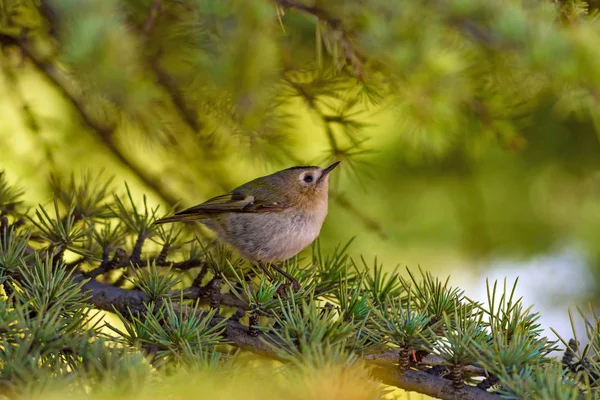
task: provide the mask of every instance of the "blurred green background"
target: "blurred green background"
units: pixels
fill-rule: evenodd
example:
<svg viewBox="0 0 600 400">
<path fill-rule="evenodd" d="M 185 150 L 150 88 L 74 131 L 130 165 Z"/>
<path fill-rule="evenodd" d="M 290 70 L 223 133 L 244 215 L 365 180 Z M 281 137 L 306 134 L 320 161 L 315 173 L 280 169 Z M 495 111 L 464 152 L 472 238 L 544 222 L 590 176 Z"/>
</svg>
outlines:
<svg viewBox="0 0 600 400">
<path fill-rule="evenodd" d="M 535 0 L 360 1 L 112 0 L 0 1 L 0 110 L 1 168 L 26 191 L 31 205 L 50 202 L 49 178 L 52 173 L 64 179 L 85 170 L 116 177 L 113 187 L 122 191 L 126 180 L 140 199 L 144 193 L 166 213 L 179 201 L 178 207 L 194 205 L 258 176 L 294 165 L 343 161 L 333 177 L 329 215 L 320 236 L 323 247 L 330 249 L 355 237 L 351 255 L 389 267 L 425 268 L 465 289 L 471 298 L 485 298 L 485 279 L 520 278 L 519 292 L 543 314 L 542 323 L 568 335 L 567 308 L 600 300 L 600 29 L 595 2 Z"/>
</svg>

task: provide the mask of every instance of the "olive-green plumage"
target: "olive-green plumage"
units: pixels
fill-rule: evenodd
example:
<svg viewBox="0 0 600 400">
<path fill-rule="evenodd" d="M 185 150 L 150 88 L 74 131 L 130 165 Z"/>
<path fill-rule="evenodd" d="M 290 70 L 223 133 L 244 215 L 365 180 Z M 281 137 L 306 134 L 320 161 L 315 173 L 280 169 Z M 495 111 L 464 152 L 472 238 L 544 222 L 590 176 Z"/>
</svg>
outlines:
<svg viewBox="0 0 600 400">
<path fill-rule="evenodd" d="M 302 166 L 289 168 L 248 182 L 226 194 L 212 198 L 203 203 L 157 221 L 157 224 L 170 222 L 189 221 L 198 221 L 215 231 L 219 239 L 227 243 L 237 250 L 243 257 L 257 263 L 282 261 L 294 256 L 312 243 L 319 234 L 328 210 L 328 175 L 339 163 L 339 161 L 324 169 L 314 166 Z"/>
</svg>

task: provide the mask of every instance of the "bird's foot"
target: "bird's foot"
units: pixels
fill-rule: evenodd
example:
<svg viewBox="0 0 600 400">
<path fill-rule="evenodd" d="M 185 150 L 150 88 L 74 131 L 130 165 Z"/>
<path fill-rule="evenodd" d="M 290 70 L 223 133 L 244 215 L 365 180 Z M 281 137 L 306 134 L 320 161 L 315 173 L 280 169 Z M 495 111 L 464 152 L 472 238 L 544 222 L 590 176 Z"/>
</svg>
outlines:
<svg viewBox="0 0 600 400">
<path fill-rule="evenodd" d="M 277 290 L 277 294 L 282 297 L 284 296 L 287 290 L 290 286 L 292 287 L 292 291 L 298 291 L 301 287 L 299 283 L 294 279 L 292 279 L 290 283 L 281 284 L 278 288 Z"/>
</svg>

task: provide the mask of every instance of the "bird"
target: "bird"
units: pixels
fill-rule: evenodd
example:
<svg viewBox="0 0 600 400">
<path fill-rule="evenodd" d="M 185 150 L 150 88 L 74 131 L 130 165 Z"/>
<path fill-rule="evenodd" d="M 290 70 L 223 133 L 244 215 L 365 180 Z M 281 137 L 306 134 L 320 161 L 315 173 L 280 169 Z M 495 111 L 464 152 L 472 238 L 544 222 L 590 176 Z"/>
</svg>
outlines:
<svg viewBox="0 0 600 400">
<path fill-rule="evenodd" d="M 216 233 L 218 239 L 235 249 L 242 257 L 256 264 L 274 281 L 273 276 L 264 264 L 269 262 L 273 268 L 287 278 L 296 287 L 300 286 L 295 279 L 275 264 L 294 256 L 314 242 L 320 232 L 328 211 L 328 198 L 329 174 L 341 163 L 338 161 L 325 168 L 314 166 L 294 166 L 250 181 L 225 194 L 214 197 L 202 203 L 158 220 L 154 224 L 195 221 L 201 223 Z"/>
</svg>

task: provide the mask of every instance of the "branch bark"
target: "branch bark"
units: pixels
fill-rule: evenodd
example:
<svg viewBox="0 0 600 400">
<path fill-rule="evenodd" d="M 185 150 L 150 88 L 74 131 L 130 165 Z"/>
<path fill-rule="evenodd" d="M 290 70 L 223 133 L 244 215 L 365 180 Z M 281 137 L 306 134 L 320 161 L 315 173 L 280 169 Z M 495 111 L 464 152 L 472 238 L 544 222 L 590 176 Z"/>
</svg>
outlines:
<svg viewBox="0 0 600 400">
<path fill-rule="evenodd" d="M 392 368 L 386 368 L 379 366 L 375 366 L 372 371 L 373 375 L 379 379 L 381 379 L 383 383 L 401 388 L 407 391 L 414 391 L 429 396 L 440 399 L 449 400 L 496 400 L 501 399 L 499 395 L 487 392 L 472 386 L 464 386 L 459 390 L 455 389 L 452 381 L 417 370 L 408 370 L 402 373 L 398 369 Z"/>
</svg>

